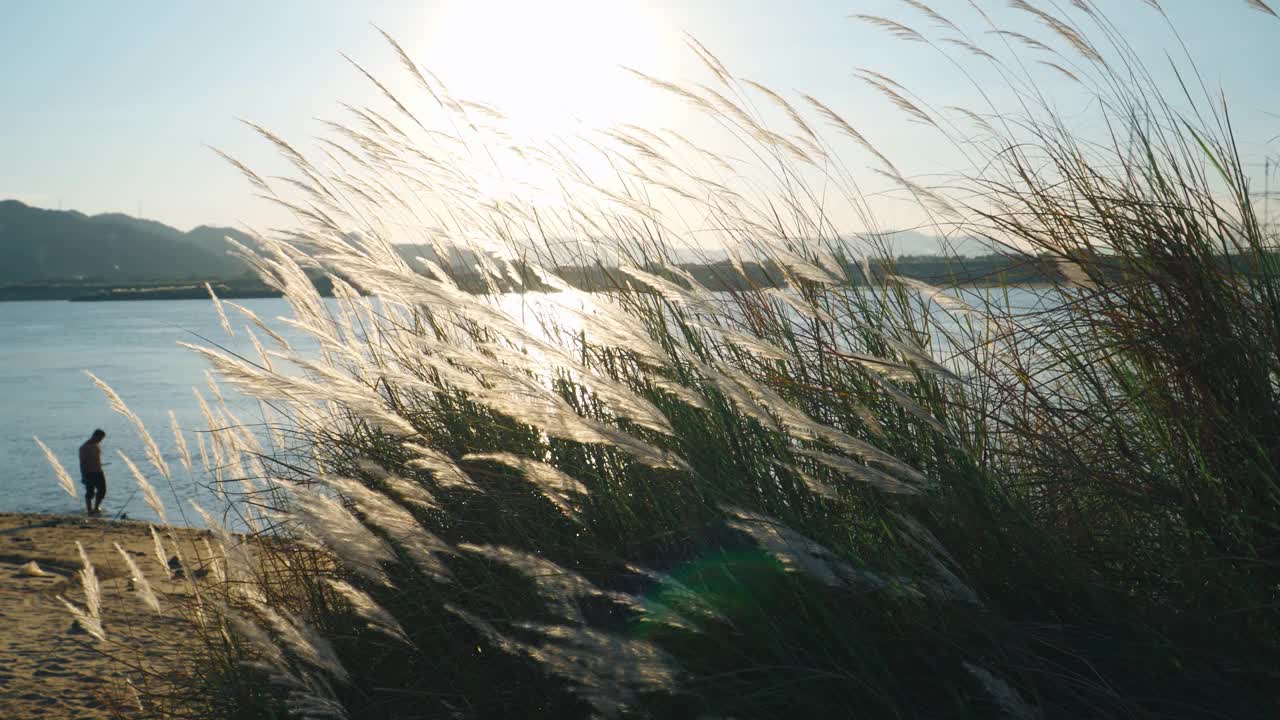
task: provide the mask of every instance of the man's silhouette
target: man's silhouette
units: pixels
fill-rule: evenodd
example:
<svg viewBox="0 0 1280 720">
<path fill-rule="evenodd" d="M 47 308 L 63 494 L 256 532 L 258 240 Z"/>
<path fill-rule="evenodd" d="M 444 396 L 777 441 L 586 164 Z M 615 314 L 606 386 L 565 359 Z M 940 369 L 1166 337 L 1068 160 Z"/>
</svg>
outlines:
<svg viewBox="0 0 1280 720">
<path fill-rule="evenodd" d="M 102 429 L 96 429 L 90 438 L 79 448 L 79 460 L 82 482 L 85 487 L 86 512 L 91 515 L 100 513 L 100 506 L 106 492 L 106 482 L 101 459 L 101 441 L 105 438 L 106 434 Z"/>
</svg>

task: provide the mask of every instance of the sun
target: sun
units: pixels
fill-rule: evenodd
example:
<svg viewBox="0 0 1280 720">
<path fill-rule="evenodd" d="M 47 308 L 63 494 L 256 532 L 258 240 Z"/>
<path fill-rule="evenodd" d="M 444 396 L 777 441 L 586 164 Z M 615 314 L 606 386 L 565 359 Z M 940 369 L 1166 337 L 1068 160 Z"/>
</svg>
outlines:
<svg viewBox="0 0 1280 720">
<path fill-rule="evenodd" d="M 627 76 L 620 66 L 637 67 L 656 75 L 668 70 L 672 29 L 665 27 L 661 14 L 642 0 L 446 0 L 428 17 L 428 35 L 423 53 L 456 97 L 489 103 L 509 118 L 514 132 L 540 139 L 605 126 L 621 116 L 628 122 L 650 122 L 638 85 Z"/>
</svg>

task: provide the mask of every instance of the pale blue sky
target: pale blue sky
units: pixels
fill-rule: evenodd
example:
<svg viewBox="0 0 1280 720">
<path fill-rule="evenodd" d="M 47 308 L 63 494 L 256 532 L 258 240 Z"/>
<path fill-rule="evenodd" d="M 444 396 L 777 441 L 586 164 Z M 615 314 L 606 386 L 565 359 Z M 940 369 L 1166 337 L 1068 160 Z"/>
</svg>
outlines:
<svg viewBox="0 0 1280 720">
<path fill-rule="evenodd" d="M 224 147 L 255 167 L 275 168 L 271 151 L 234 120 L 249 117 L 304 145 L 321 130 L 314 117 L 339 117 L 338 101 L 361 103 L 375 100 L 366 82 L 337 55 L 342 50 L 384 77 L 399 77 L 397 61 L 369 24 L 376 23 L 394 34 L 422 64 L 436 71 L 456 92 L 505 107 L 537 104 L 531 97 L 548 97 L 567 109 L 575 101 L 564 88 L 593 64 L 605 67 L 582 77 L 612 89 L 615 63 L 628 62 L 662 77 L 703 79 L 704 72 L 682 45 L 681 31 L 696 36 L 736 72 L 784 91 L 798 90 L 819 96 L 869 133 L 887 154 L 924 173 L 932 162 L 896 113 L 850 75 L 859 66 L 882 70 L 937 105 L 972 105 L 976 100 L 926 47 L 904 44 L 845 16 L 857 12 L 893 17 L 924 30 L 929 22 L 897 0 L 595 0 L 584 28 L 565 28 L 564 18 L 587 0 L 546 0 L 528 3 L 445 0 L 297 0 L 198 2 L 139 0 L 87 2 L 11 0 L 0 5 L 0 194 L 49 207 L 138 213 L 185 228 L 199 224 L 270 223 L 280 218 L 203 145 Z M 1280 88 L 1273 71 L 1280 21 L 1247 8 L 1245 0 L 1162 0 L 1211 83 L 1225 85 L 1246 152 L 1260 154 L 1280 123 L 1266 113 L 1280 113 Z M 1153 68 L 1160 69 L 1171 37 L 1140 0 L 1100 0 Z M 576 99 L 597 102 L 612 119 L 681 124 L 680 111 L 640 103 L 625 91 L 594 91 Z M 1044 35 L 1002 0 L 978 0 L 999 20 Z M 543 36 L 556 48 L 559 66 L 528 62 Z M 966 0 L 933 0 L 935 10 L 968 18 Z M 553 81 L 527 75 L 550 68 L 560 76 Z"/>
</svg>

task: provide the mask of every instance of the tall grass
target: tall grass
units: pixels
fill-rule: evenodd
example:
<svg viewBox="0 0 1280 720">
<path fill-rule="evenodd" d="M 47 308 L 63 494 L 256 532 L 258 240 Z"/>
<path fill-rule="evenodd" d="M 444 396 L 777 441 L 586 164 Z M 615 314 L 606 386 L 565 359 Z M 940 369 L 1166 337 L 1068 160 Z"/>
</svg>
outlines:
<svg viewBox="0 0 1280 720">
<path fill-rule="evenodd" d="M 696 41 L 710 84 L 684 86 L 640 75 L 704 112 L 740 144 L 745 162 L 711 152 L 673 130 L 621 127 L 593 140 L 610 176 L 558 146 L 513 146 L 495 109 L 458 98 L 389 39 L 426 104 L 387 91 L 388 108 L 353 108 L 313 159 L 256 125 L 298 171 L 292 180 L 265 179 L 236 162 L 262 194 L 296 212 L 299 228 L 237 249 L 292 305 L 291 325 L 319 341 L 319 354 L 298 353 L 276 334 L 255 359 L 198 346 L 222 379 L 267 406 L 277 433 L 265 442 L 225 407 L 206 405 L 214 478 L 252 533 L 252 558 L 223 533 L 222 588 L 199 606 L 201 660 L 182 700 L 196 717 L 848 717 L 1270 717 L 1277 711 L 1280 400 L 1277 396 L 1280 306 L 1272 238 L 1259 220 L 1225 103 L 1199 90 L 1187 64 L 1181 85 L 1162 87 L 1093 2 L 1041 8 L 1017 1 L 1046 30 L 1037 38 L 991 25 L 980 9 L 955 20 L 913 1 L 903 8 L 939 29 L 936 40 L 893 18 L 861 18 L 909 41 L 930 43 L 943 61 L 1003 77 L 1010 105 L 939 111 L 883 73 L 859 75 L 899 111 L 950 141 L 971 171 L 931 188 L 906 176 L 848 120 L 814 97 L 795 101 L 735 74 Z M 1013 256 L 1057 265 L 1061 278 L 1025 310 L 1003 295 L 934 288 L 896 274 L 883 234 L 842 235 L 829 216 L 831 197 L 878 227 L 848 165 L 866 158 L 917 203 L 942 237 L 985 239 Z M 552 174 L 557 203 L 487 194 L 480 164 L 515 156 Z M 1075 133 L 1035 82 L 1044 63 L 1093 100 L 1104 134 Z M 712 294 L 679 265 L 704 228 L 730 248 L 734 291 Z M 457 247 L 471 251 L 490 293 L 464 293 L 441 265 Z M 578 294 L 556 272 L 569 264 L 612 272 L 612 292 Z M 742 263 L 755 260 L 779 269 L 784 287 L 754 286 Z M 434 249 L 415 264 L 404 261 L 392 243 L 409 237 Z M 307 276 L 330 275 L 338 300 L 326 305 Z M 548 289 L 516 307 L 499 288 Z"/>
</svg>

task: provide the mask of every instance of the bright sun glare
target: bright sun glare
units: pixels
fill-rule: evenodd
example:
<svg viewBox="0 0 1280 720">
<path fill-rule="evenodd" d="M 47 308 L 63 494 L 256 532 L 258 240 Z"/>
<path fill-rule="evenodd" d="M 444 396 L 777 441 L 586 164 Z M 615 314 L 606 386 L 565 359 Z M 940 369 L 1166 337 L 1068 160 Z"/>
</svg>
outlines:
<svg viewBox="0 0 1280 720">
<path fill-rule="evenodd" d="M 428 19 L 430 29 L 425 54 L 438 68 L 444 81 L 457 96 L 492 104 L 511 119 L 513 133 L 537 138 L 601 127 L 621 115 L 628 121 L 648 122 L 636 83 L 620 69 L 621 65 L 633 66 L 658 75 L 668 70 L 672 29 L 665 27 L 659 10 L 650 9 L 644 0 L 446 0 Z"/>
</svg>

